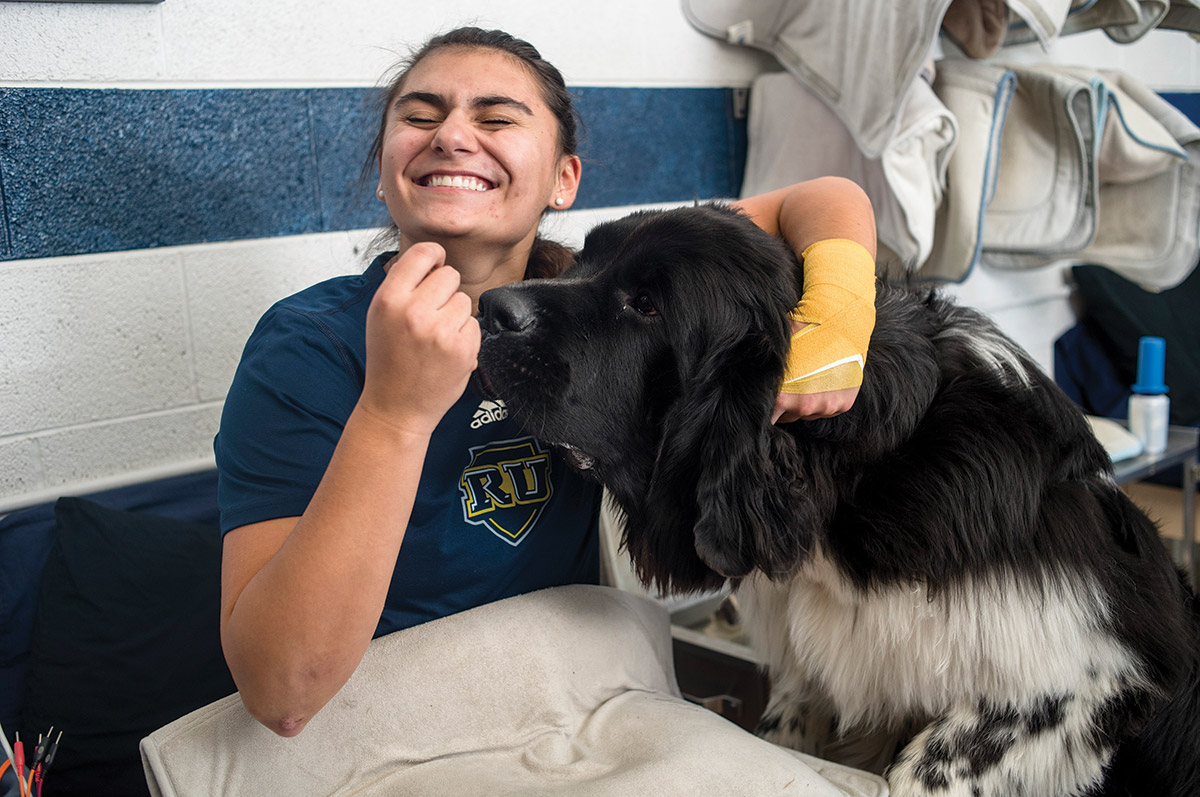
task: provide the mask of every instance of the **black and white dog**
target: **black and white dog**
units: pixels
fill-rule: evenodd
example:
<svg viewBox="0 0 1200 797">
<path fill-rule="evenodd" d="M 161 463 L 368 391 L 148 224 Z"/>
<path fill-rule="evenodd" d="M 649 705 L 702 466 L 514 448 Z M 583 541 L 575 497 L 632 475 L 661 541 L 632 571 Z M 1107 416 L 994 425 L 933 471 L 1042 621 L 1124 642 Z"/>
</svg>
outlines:
<svg viewBox="0 0 1200 797">
<path fill-rule="evenodd" d="M 707 590 L 734 578 L 752 638 L 767 659 L 773 694 L 759 730 L 772 741 L 863 766 L 883 756 L 892 794 L 977 797 L 1200 794 L 1200 621 L 1192 592 L 1162 546 L 1155 527 L 1114 484 L 1110 462 L 1081 414 L 1025 353 L 979 314 L 927 291 L 880 285 L 864 384 L 851 411 L 826 420 L 772 426 L 770 416 L 790 340 L 786 314 L 798 301 L 801 269 L 786 247 L 731 209 L 708 205 L 635 215 L 594 228 L 574 265 L 560 279 L 531 281 L 487 292 L 479 305 L 484 333 L 479 380 L 535 434 L 566 448 L 606 485 L 626 515 L 625 544 L 644 582 L 672 592 Z"/>
</svg>

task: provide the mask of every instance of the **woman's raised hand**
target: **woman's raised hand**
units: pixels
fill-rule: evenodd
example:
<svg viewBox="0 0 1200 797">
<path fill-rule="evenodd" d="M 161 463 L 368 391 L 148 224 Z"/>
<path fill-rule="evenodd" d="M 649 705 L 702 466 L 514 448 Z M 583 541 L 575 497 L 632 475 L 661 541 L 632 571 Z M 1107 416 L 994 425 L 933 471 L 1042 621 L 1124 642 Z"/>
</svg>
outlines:
<svg viewBox="0 0 1200 797">
<path fill-rule="evenodd" d="M 428 435 L 463 392 L 476 365 L 481 339 L 480 327 L 472 314 L 472 300 L 459 290 L 460 276 L 455 269 L 445 266 L 445 250 L 437 243 L 419 242 L 393 260 L 369 308 L 366 323 L 366 377 L 359 407 L 391 424 L 411 432 Z"/>
</svg>

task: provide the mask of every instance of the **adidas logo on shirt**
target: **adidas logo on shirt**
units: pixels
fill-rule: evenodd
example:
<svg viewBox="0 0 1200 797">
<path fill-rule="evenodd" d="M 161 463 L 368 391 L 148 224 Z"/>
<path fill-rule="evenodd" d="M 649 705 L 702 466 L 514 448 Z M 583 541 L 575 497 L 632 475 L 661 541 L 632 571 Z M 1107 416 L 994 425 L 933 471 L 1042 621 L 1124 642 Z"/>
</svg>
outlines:
<svg viewBox="0 0 1200 797">
<path fill-rule="evenodd" d="M 487 424 L 496 421 L 504 420 L 509 416 L 509 412 L 506 407 L 504 401 L 500 400 L 483 400 L 474 414 L 473 419 L 470 425 L 471 429 L 478 429 Z"/>
</svg>

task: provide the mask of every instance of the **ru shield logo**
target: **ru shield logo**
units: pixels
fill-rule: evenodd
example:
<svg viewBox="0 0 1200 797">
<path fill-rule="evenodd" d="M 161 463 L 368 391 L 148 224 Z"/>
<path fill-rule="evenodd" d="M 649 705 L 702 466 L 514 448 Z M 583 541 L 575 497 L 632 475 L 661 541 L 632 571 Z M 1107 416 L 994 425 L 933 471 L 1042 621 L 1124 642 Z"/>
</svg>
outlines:
<svg viewBox="0 0 1200 797">
<path fill-rule="evenodd" d="M 498 441 L 469 449 L 472 459 L 461 475 L 460 487 L 464 517 L 467 523 L 484 526 L 498 537 L 513 546 L 519 545 L 535 525 L 552 493 L 550 477 L 550 457 L 533 438 L 521 438 L 516 440 Z"/>
</svg>

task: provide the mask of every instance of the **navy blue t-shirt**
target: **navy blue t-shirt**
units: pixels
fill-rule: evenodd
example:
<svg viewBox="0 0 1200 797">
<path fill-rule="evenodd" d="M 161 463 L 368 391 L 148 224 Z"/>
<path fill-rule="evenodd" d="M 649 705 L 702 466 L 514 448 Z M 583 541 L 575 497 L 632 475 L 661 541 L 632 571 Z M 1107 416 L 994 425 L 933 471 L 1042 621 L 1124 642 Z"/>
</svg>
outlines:
<svg viewBox="0 0 1200 797">
<path fill-rule="evenodd" d="M 429 446 L 414 505 L 376 636 L 500 599 L 549 586 L 598 582 L 598 543 L 599 487 L 572 470 L 555 450 L 526 434 L 509 418 L 502 403 L 484 399 L 469 387 L 437 426 Z M 279 302 L 264 315 L 248 341 L 229 392 L 215 444 L 222 532 L 260 521 L 303 514 L 320 481 L 364 383 L 366 310 L 384 275 L 391 253 L 379 256 L 362 275 L 330 279 Z"/>
</svg>

